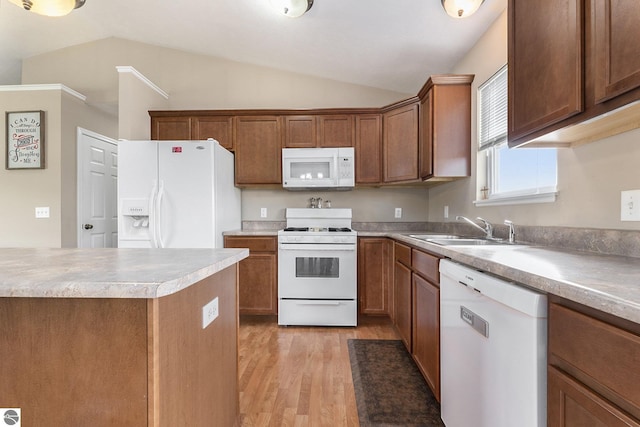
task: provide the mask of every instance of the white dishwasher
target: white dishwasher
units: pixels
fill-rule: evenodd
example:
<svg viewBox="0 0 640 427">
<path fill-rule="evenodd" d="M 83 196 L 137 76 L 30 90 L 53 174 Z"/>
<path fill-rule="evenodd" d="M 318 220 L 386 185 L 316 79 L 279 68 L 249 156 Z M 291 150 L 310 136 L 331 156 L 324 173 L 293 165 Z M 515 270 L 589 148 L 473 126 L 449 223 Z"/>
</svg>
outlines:
<svg viewBox="0 0 640 427">
<path fill-rule="evenodd" d="M 542 294 L 444 259 L 440 263 L 441 287 L 441 415 L 446 427 L 541 427 L 546 426 L 546 360 L 547 338 L 547 297 Z"/>
</svg>

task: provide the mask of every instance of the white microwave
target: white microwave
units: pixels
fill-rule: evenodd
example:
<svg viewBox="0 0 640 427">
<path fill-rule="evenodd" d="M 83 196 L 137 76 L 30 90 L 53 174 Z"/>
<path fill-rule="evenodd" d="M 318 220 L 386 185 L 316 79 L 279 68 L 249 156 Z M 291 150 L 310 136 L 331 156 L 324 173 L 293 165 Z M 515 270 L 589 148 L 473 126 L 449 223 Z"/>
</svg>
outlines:
<svg viewBox="0 0 640 427">
<path fill-rule="evenodd" d="M 342 147 L 338 148 L 282 148 L 282 175 L 283 188 L 290 190 L 319 189 L 351 189 L 355 186 L 354 155 L 354 147 Z"/>
</svg>

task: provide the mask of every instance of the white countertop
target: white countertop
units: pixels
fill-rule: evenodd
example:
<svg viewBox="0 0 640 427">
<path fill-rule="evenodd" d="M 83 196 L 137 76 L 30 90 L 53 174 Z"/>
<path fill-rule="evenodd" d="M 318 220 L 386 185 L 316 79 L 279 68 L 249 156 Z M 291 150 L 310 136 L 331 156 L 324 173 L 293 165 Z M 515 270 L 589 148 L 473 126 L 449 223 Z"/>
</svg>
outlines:
<svg viewBox="0 0 640 427">
<path fill-rule="evenodd" d="M 0 297 L 92 298 L 157 298 L 175 293 L 240 261 L 249 255 L 248 249 L 46 249 L 2 248 L 0 252 Z"/>
</svg>

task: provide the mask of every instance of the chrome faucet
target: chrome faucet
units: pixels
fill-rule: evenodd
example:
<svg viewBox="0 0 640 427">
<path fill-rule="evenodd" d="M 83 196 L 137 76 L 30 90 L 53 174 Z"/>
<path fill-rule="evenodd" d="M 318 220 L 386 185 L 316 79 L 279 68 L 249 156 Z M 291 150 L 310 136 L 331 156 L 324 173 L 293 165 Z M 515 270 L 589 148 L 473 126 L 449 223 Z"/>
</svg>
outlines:
<svg viewBox="0 0 640 427">
<path fill-rule="evenodd" d="M 515 243 L 515 231 L 513 222 L 509 220 L 504 220 L 504 224 L 508 226 L 509 227 L 508 238 L 509 243 Z"/>
<path fill-rule="evenodd" d="M 485 237 L 488 239 L 493 239 L 493 226 L 487 221 L 482 218 L 478 217 L 476 219 L 484 223 L 484 227 L 482 227 L 473 221 L 463 216 L 456 216 L 456 220 L 463 220 L 467 222 L 471 225 L 485 233 Z"/>
</svg>

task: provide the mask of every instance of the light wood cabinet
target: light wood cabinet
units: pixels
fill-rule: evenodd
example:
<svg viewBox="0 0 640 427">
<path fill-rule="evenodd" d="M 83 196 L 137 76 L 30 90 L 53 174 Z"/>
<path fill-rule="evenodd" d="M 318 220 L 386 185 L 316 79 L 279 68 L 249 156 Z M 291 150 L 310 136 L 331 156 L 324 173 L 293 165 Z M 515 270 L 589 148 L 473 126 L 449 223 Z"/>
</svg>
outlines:
<svg viewBox="0 0 640 427">
<path fill-rule="evenodd" d="M 152 115 L 151 120 L 151 140 L 204 140 L 212 138 L 218 141 L 220 145 L 233 152 L 233 116 L 221 116 L 215 115 L 211 116 L 181 115 L 172 116 L 168 115 L 156 116 Z"/>
<path fill-rule="evenodd" d="M 354 120 L 352 115 L 331 115 L 319 114 L 317 115 L 293 115 L 285 117 L 285 147 L 290 148 L 342 147 L 352 147 L 354 144 Z"/>
<path fill-rule="evenodd" d="M 234 123 L 235 171 L 235 181 L 238 186 L 250 185 L 281 184 L 282 180 L 281 166 L 282 160 L 281 149 L 282 145 L 280 120 L 278 116 L 237 116 Z"/>
<path fill-rule="evenodd" d="M 637 115 L 640 107 L 615 110 L 640 99 L 640 45 L 636 42 L 640 35 L 640 3 L 634 0 L 596 0 L 585 2 L 578 0 L 557 1 L 544 0 L 533 3 L 527 0 L 509 0 L 508 11 L 509 115 L 508 144 L 513 147 L 528 143 L 564 146 L 595 140 L 638 127 Z"/>
<path fill-rule="evenodd" d="M 640 359 L 640 326 L 598 311 L 554 297 L 549 305 L 549 345 L 547 402 L 549 427 L 572 426 L 640 426 L 640 372 L 637 366 Z"/>
<path fill-rule="evenodd" d="M 418 113 L 418 100 L 392 108 L 383 114 L 383 179 L 384 183 L 410 182 L 418 180 L 418 124 L 419 120 Z"/>
<path fill-rule="evenodd" d="M 277 237 L 255 237 L 225 236 L 224 241 L 225 248 L 249 248 L 250 256 L 239 263 L 239 314 L 266 315 L 277 315 Z"/>
<path fill-rule="evenodd" d="M 389 239 L 383 238 L 358 238 L 358 289 L 359 311 L 361 314 L 384 315 L 388 315 L 390 310 L 390 303 L 392 300 L 392 296 L 390 296 L 392 267 L 391 262 L 392 243 Z"/>
<path fill-rule="evenodd" d="M 318 130 L 318 145 L 321 147 L 354 147 L 354 119 L 352 115 L 317 115 Z"/>
<path fill-rule="evenodd" d="M 431 77 L 419 92 L 420 102 L 420 109 L 419 168 L 419 176 L 422 181 L 436 178 L 443 179 L 450 179 L 471 176 L 471 86 L 474 76 L 470 75 L 442 75 Z"/>
<path fill-rule="evenodd" d="M 285 131 L 284 141 L 284 146 L 288 148 L 312 148 L 317 146 L 317 121 L 315 116 L 309 115 L 297 116 L 288 116 L 284 117 Z"/>
<path fill-rule="evenodd" d="M 151 121 L 151 140 L 192 140 L 192 118 L 187 116 L 162 116 L 156 117 L 152 116 Z"/>
<path fill-rule="evenodd" d="M 192 139 L 197 140 L 205 140 L 212 138 L 218 141 L 220 145 L 230 151 L 234 151 L 233 136 L 233 116 L 197 116 L 192 119 Z"/>
<path fill-rule="evenodd" d="M 437 400 L 440 401 L 440 300 L 439 277 L 439 257 L 430 254 L 416 249 L 412 249 L 413 288 L 412 321 L 412 337 L 413 349 L 412 354 L 415 361 Z"/>
<path fill-rule="evenodd" d="M 181 140 L 216 138 L 225 148 L 235 152 L 236 172 L 236 186 L 271 186 L 281 184 L 281 148 L 286 147 L 294 148 L 331 147 L 354 147 L 356 185 L 419 184 L 424 181 L 439 182 L 470 175 L 470 87 L 473 75 L 438 75 L 430 78 L 417 96 L 380 108 L 296 110 L 218 110 L 150 111 L 152 139 Z"/>
<path fill-rule="evenodd" d="M 395 261 L 394 266 L 394 314 L 393 321 L 396 328 L 409 353 L 412 353 L 412 274 L 410 266 L 411 264 L 411 248 L 396 242 L 394 244 L 394 257 Z"/>
<path fill-rule="evenodd" d="M 364 114 L 355 116 L 355 149 L 356 165 L 355 163 L 356 184 L 380 184 L 382 181 L 382 116 L 379 114 Z"/>
</svg>

